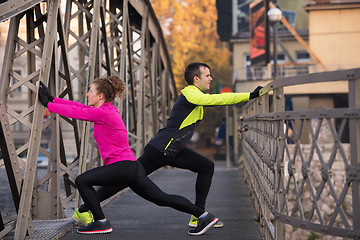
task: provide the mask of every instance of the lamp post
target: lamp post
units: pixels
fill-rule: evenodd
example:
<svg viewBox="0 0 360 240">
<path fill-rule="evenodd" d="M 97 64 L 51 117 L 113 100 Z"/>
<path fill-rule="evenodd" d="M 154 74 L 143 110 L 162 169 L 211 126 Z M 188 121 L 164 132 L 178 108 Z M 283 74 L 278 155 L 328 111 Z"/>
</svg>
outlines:
<svg viewBox="0 0 360 240">
<path fill-rule="evenodd" d="M 274 8 L 270 8 L 267 13 L 268 19 L 271 24 L 273 28 L 273 58 L 274 64 L 273 62 L 274 67 L 273 78 L 276 79 L 277 77 L 277 47 L 276 49 L 277 43 L 277 31 L 276 24 L 281 20 L 282 14 L 281 10 L 275 7 Z"/>
<path fill-rule="evenodd" d="M 277 31 L 276 24 L 281 20 L 282 14 L 281 10 L 277 8 L 270 8 L 267 13 L 268 19 L 271 24 L 273 28 L 273 37 L 274 71 L 273 77 L 275 82 L 277 78 L 277 52 L 276 48 L 277 42 Z M 278 88 L 274 89 L 274 96 L 273 109 L 274 112 L 279 112 L 284 111 L 284 95 L 283 86 Z M 279 219 L 275 219 L 275 239 L 285 239 L 285 227 L 283 222 L 279 221 Z M 282 139 L 279 143 L 279 149 L 284 149 L 285 145 L 284 138 L 285 140 L 284 127 L 284 121 L 280 121 L 282 122 L 279 126 L 279 131 L 280 135 L 279 140 Z M 277 159 L 275 164 L 278 166 L 283 163 L 283 151 L 278 151 L 276 158 Z M 279 204 L 278 206 L 283 206 L 285 200 L 283 196 L 280 192 L 277 192 Z M 279 171 L 275 171 L 275 178 L 280 179 L 281 174 Z M 282 213 L 284 211 L 281 207 L 277 207 L 277 210 Z"/>
</svg>

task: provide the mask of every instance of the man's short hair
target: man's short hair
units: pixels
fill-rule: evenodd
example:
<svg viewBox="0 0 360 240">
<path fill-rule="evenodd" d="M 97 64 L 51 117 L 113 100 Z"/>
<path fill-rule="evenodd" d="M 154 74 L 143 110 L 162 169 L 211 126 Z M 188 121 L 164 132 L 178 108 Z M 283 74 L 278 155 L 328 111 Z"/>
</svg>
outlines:
<svg viewBox="0 0 360 240">
<path fill-rule="evenodd" d="M 191 63 L 187 66 L 184 74 L 185 80 L 189 85 L 193 85 L 194 83 L 194 77 L 196 76 L 200 77 L 200 66 L 206 67 L 206 68 L 210 69 L 210 68 L 207 64 L 198 62 L 193 62 L 195 63 Z"/>
</svg>

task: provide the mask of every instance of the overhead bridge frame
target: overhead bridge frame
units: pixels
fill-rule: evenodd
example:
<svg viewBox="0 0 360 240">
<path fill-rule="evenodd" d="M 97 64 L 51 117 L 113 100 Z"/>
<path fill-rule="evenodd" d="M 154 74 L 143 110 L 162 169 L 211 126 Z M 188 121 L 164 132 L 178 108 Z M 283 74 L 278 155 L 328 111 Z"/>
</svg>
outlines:
<svg viewBox="0 0 360 240">
<path fill-rule="evenodd" d="M 15 239 L 22 239 L 34 233 L 33 219 L 60 219 L 67 216 L 82 203 L 74 182 L 76 177 L 84 171 L 102 164 L 91 133 L 90 123 L 67 118 L 54 114 L 44 115 L 44 109 L 37 97 L 40 81 L 47 85 L 54 96 L 86 103 L 86 92 L 94 79 L 111 75 L 119 75 L 126 82 L 126 95 L 124 99 L 117 99 L 113 102 L 119 109 L 128 129 L 130 146 L 138 158 L 141 154 L 145 144 L 164 125 L 177 94 L 169 56 L 161 29 L 149 0 L 103 0 L 99 1 L 77 0 L 54 0 L 40 1 L 15 0 L 0 2 L 0 24 L 8 24 L 8 34 L 5 53 L 0 80 L 1 92 L 0 98 L 1 150 L 4 158 L 0 162 L 6 169 L 16 212 L 15 216 L 0 217 L 0 239 L 15 229 Z M 20 124 L 28 136 L 28 140 L 22 146 L 15 146 L 13 126 Z M 63 139 L 70 134 L 64 129 L 71 129 L 71 133 L 77 153 L 75 159 L 68 159 L 66 146 Z M 38 177 L 37 163 L 39 152 L 48 158 L 47 174 Z M 28 105 L 20 111 L 15 109 L 16 103 L 13 95 L 25 91 Z M 25 66 L 26 72 L 18 73 L 16 68 L 19 64 Z M 41 144 L 48 141 L 49 149 L 44 149 Z M 25 159 L 19 156 L 25 154 Z"/>
</svg>

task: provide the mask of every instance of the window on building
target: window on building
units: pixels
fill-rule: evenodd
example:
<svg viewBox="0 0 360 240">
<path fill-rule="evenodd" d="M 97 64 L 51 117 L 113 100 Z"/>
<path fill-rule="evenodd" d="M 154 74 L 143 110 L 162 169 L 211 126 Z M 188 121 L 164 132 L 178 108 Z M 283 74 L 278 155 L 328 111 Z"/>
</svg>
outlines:
<svg viewBox="0 0 360 240">
<path fill-rule="evenodd" d="M 247 53 L 245 56 L 245 70 L 246 68 L 245 75 L 245 79 L 256 80 L 271 78 L 272 74 L 267 73 L 267 67 L 265 66 L 251 66 L 250 56 Z M 283 53 L 278 53 L 277 56 L 277 64 L 281 64 L 285 63 L 285 54 Z M 285 76 L 284 73 L 283 69 L 278 65 L 277 66 L 277 70 L 278 76 Z M 273 64 L 273 56 L 271 56 L 271 62 L 269 63 Z"/>
<path fill-rule="evenodd" d="M 286 72 L 284 68 L 280 65 L 285 63 L 285 54 L 283 53 L 278 53 L 277 56 L 277 76 L 286 76 Z M 270 62 L 273 68 L 274 61 L 274 57 L 272 53 L 271 52 L 270 61 Z M 272 77 L 272 74 L 271 75 Z"/>
<path fill-rule="evenodd" d="M 309 62 L 310 60 L 310 56 L 308 52 L 304 51 L 297 51 L 296 54 L 296 58 L 298 62 Z"/>
<path fill-rule="evenodd" d="M 244 78 L 248 80 L 260 80 L 264 78 L 265 70 L 264 66 L 251 66 L 250 54 L 246 54 L 245 57 L 245 74 Z"/>
<path fill-rule="evenodd" d="M 296 62 L 299 63 L 303 63 L 302 65 L 298 65 L 297 68 L 297 74 L 308 74 L 309 72 L 310 56 L 308 52 L 304 51 L 297 51 L 296 54 Z"/>
</svg>

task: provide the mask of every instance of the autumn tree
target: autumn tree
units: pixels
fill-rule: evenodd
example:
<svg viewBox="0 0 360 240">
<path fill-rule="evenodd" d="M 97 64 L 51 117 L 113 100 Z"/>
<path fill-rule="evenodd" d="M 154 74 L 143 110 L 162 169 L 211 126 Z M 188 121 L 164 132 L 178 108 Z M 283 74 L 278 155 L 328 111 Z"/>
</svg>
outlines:
<svg viewBox="0 0 360 240">
<path fill-rule="evenodd" d="M 172 62 L 172 68 L 178 90 L 180 90 L 186 85 L 183 74 L 186 67 L 189 63 L 197 61 L 207 63 L 211 68 L 211 74 L 216 80 L 213 84 L 211 92 L 216 92 L 216 88 L 215 83 L 217 82 L 225 86 L 232 86 L 232 80 L 230 60 L 231 54 L 226 45 L 220 42 L 220 39 L 217 33 L 217 17 L 216 0 L 151 0 L 152 5 L 163 31 Z M 219 126 L 224 115 L 224 109 L 221 107 L 214 107 L 210 108 L 204 108 L 206 124 L 200 124 L 197 130 L 200 136 L 200 143 L 209 143 L 214 138 L 215 132 L 215 127 Z"/>
<path fill-rule="evenodd" d="M 197 61 L 207 63 L 211 68 L 211 72 L 215 79 L 223 85 L 231 86 L 231 79 L 230 52 L 224 44 L 220 42 L 217 32 L 217 19 L 216 0 L 151 0 L 153 8 L 157 16 L 163 31 L 171 58 L 173 71 L 177 88 L 182 89 L 186 84 L 183 76 L 185 68 L 189 63 Z"/>
</svg>

